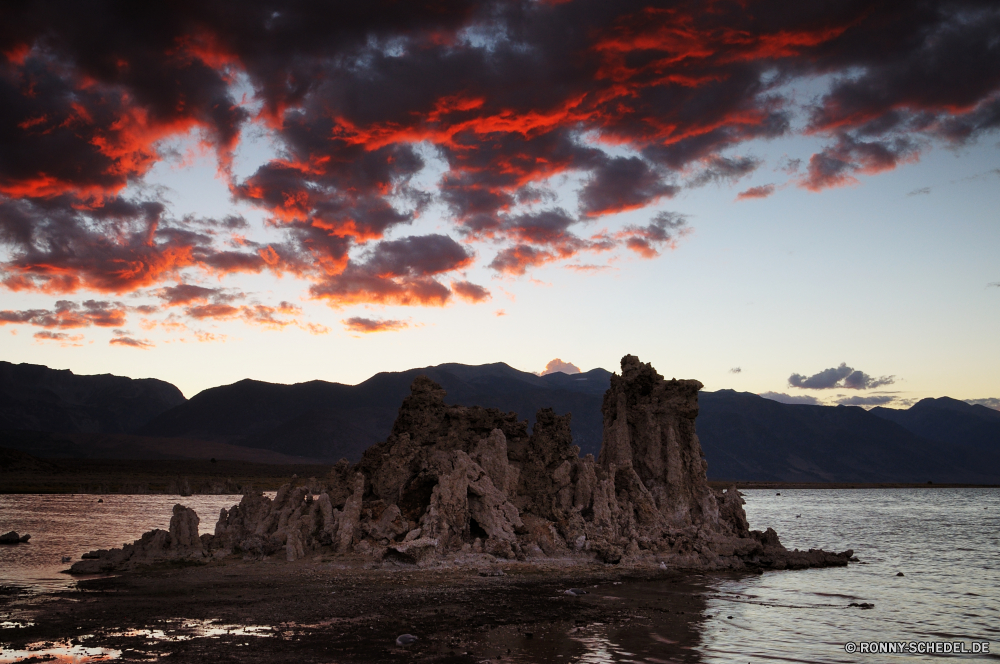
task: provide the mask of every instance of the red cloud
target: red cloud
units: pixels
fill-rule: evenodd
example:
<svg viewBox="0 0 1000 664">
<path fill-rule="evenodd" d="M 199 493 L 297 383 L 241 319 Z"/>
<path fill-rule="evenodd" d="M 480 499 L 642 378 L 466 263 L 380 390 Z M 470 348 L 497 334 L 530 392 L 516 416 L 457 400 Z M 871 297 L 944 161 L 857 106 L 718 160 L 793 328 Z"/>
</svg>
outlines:
<svg viewBox="0 0 1000 664">
<path fill-rule="evenodd" d="M 485 301 L 492 297 L 489 291 L 485 288 L 467 281 L 451 282 L 452 291 L 462 299 L 472 303 L 477 303 Z"/>
<path fill-rule="evenodd" d="M 775 185 L 771 184 L 767 184 L 749 188 L 737 194 L 737 200 L 763 199 L 772 195 L 775 190 Z"/>
<path fill-rule="evenodd" d="M 590 237 L 579 229 L 590 220 L 654 205 L 687 187 L 714 182 L 727 186 L 760 165 L 754 158 L 727 157 L 744 143 L 798 132 L 794 99 L 783 91 L 800 80 L 831 81 L 808 114 L 805 132 L 831 142 L 813 156 L 798 185 L 814 191 L 848 184 L 915 159 L 936 138 L 960 144 L 1000 128 L 1000 65 L 995 52 L 1000 16 L 972 1 L 932 2 L 919 12 L 889 3 L 810 5 L 796 12 L 769 0 L 742 4 L 675 2 L 668 7 L 572 2 L 498 3 L 371 1 L 345 11 L 288 5 L 276 17 L 270 4 L 251 0 L 236 4 L 169 5 L 151 22 L 143 14 L 103 7 L 97 23 L 90 2 L 71 3 L 55 13 L 34 2 L 3 9 L 3 22 L 18 29 L 0 36 L 0 243 L 4 244 L 2 284 L 8 289 L 52 293 L 130 293 L 150 288 L 167 306 L 185 307 L 196 318 L 235 318 L 280 327 L 298 315 L 262 312 L 185 281 L 240 273 L 291 274 L 308 282 L 310 295 L 336 306 L 370 303 L 441 306 L 455 295 L 475 302 L 487 299 L 457 277 L 476 260 L 472 243 L 495 243 L 494 270 L 518 276 L 535 266 L 621 247 L 652 258 L 684 231 L 656 222 L 606 229 Z M 235 198 L 263 209 L 280 239 L 262 246 L 233 234 L 240 223 L 171 218 L 158 198 L 126 200 L 122 193 L 164 158 L 163 139 L 195 136 L 214 156 Z M 250 121 L 268 127 L 281 154 L 242 180 L 231 170 L 231 154 Z M 396 240 L 400 230 L 436 203 L 448 210 L 454 230 Z M 560 175 L 579 184 L 573 209 L 556 208 L 549 180 Z M 429 191 L 418 177 L 430 153 L 443 160 L 446 172 Z M 233 94 L 238 79 L 261 105 L 255 118 Z M 773 184 L 737 193 L 737 200 L 765 197 Z M 460 38 L 471 30 L 486 39 Z"/>
<path fill-rule="evenodd" d="M 373 319 L 361 317 L 353 317 L 341 321 L 348 331 L 362 333 L 372 333 L 390 331 L 395 331 L 409 327 L 408 322 L 397 320 Z"/>
</svg>

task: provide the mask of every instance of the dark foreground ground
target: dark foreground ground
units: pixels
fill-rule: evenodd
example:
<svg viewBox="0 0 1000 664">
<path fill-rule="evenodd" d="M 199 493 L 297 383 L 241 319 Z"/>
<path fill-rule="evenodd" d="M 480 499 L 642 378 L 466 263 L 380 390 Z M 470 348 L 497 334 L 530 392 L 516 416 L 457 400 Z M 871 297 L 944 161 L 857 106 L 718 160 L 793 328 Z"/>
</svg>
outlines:
<svg viewBox="0 0 1000 664">
<path fill-rule="evenodd" d="M 639 629 L 643 636 L 636 648 L 665 661 L 698 661 L 699 626 L 706 620 L 726 618 L 706 615 L 704 576 L 679 572 L 626 570 L 607 566 L 542 568 L 525 564 L 506 565 L 505 576 L 482 576 L 494 569 L 421 570 L 414 567 L 351 570 L 314 559 L 295 563 L 230 561 L 203 566 L 163 568 L 77 582 L 78 588 L 48 595 L 31 595 L 7 586 L 0 593 L 0 641 L 4 642 L 0 661 L 86 661 L 103 654 L 125 661 L 222 662 L 560 662 L 575 661 L 587 653 L 587 630 Z M 406 632 L 420 639 L 408 647 L 397 647 L 396 638 Z M 589 591 L 580 597 L 564 594 L 571 587 Z"/>
</svg>

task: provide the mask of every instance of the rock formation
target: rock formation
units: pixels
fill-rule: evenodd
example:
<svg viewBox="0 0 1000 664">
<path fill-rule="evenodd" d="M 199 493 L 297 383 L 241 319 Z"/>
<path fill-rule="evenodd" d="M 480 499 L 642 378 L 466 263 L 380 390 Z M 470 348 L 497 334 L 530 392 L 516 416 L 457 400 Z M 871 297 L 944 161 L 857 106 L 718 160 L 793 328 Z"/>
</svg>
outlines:
<svg viewBox="0 0 1000 664">
<path fill-rule="evenodd" d="M 176 505 L 169 532 L 153 531 L 125 549 L 97 553 L 73 567 L 73 571 L 112 568 L 163 558 L 241 555 L 250 559 L 280 553 L 289 561 L 320 552 L 365 560 L 430 564 L 463 556 L 520 559 L 555 557 L 693 568 L 774 568 L 846 565 L 852 552 L 787 551 L 773 530 L 750 531 L 737 489 L 714 492 L 706 481 L 706 465 L 695 429 L 700 383 L 692 380 L 667 380 L 633 356 L 623 357 L 621 375 L 614 375 L 603 402 L 604 440 L 599 459 L 581 456 L 570 435 L 570 417 L 542 409 L 529 436 L 526 422 L 496 409 L 446 405 L 444 389 L 424 376 L 416 378 L 387 440 L 370 447 L 354 467 L 341 460 L 323 481 L 310 480 L 309 486 L 283 486 L 274 499 L 248 492 L 239 504 L 221 513 L 214 535 L 197 536 L 197 515 Z"/>
</svg>

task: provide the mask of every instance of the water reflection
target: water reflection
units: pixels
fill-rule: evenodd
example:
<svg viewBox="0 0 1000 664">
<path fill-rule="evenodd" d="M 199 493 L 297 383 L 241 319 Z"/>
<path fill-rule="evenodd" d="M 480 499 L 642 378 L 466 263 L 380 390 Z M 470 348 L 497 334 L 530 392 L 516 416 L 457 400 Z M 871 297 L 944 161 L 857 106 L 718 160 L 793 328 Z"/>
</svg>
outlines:
<svg viewBox="0 0 1000 664">
<path fill-rule="evenodd" d="M 31 643 L 19 650 L 0 648 L 0 664 L 46 661 L 80 664 L 113 660 L 127 655 L 130 659 L 136 656 L 143 657 L 166 656 L 170 653 L 142 650 L 143 642 L 178 643 L 199 638 L 219 639 L 224 637 L 239 640 L 232 644 L 236 647 L 251 645 L 246 639 L 277 636 L 278 632 L 268 626 L 252 625 L 217 624 L 210 621 L 185 620 L 165 622 L 161 628 L 119 630 L 111 629 L 60 641 Z M 103 644 L 111 642 L 115 647 L 88 645 L 90 641 L 98 641 Z"/>
</svg>

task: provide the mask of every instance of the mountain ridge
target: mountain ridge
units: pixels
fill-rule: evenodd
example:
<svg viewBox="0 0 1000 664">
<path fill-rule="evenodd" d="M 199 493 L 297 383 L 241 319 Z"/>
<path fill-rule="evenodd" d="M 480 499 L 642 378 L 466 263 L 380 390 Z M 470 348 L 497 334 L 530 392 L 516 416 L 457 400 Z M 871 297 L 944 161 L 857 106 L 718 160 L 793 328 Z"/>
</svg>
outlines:
<svg viewBox="0 0 1000 664">
<path fill-rule="evenodd" d="M 518 370 L 502 362 L 480 365 L 450 363 L 395 372 L 380 372 L 356 385 L 317 380 L 285 385 L 249 379 L 204 390 L 185 400 L 178 390 L 169 409 L 160 401 L 146 422 L 125 432 L 140 437 L 143 454 L 171 456 L 170 441 L 190 456 L 199 444 L 274 459 L 308 459 L 329 464 L 342 457 L 356 461 L 367 447 L 388 437 L 399 406 L 417 375 L 426 375 L 446 389 L 448 403 L 466 406 L 477 405 L 513 411 L 532 425 L 538 408 L 551 407 L 559 414 L 572 413 L 572 438 L 583 454 L 599 452 L 603 430 L 601 404 L 612 373 L 600 368 L 577 374 L 554 373 L 542 376 Z M 727 389 L 699 394 L 700 413 L 696 426 L 713 480 L 813 482 L 943 482 L 1000 483 L 1000 413 L 945 397 L 923 400 L 906 411 L 878 408 L 867 411 L 857 407 L 784 404 L 750 393 Z M 50 449 L 63 457 L 99 439 L 83 437 L 62 448 L 50 443 Z M 0 382 L 0 422 L 13 429 L 3 417 L 12 386 Z M 43 414 L 63 403 L 44 393 L 38 397 Z M 104 439 L 102 455 L 129 447 L 117 439 L 113 446 Z M 98 433 L 121 434 L 125 424 L 117 423 Z M 56 417 L 55 424 L 63 428 L 77 420 Z M 12 374 L 9 362 L 0 367 L 0 378 Z M 50 369 L 61 377 L 88 378 Z M 94 376 L 104 386 L 113 375 Z M 79 404 L 61 397 L 71 412 Z M 32 364 L 28 374 L 47 368 Z M 148 385 L 139 381 L 132 386 L 138 389 Z"/>
</svg>

